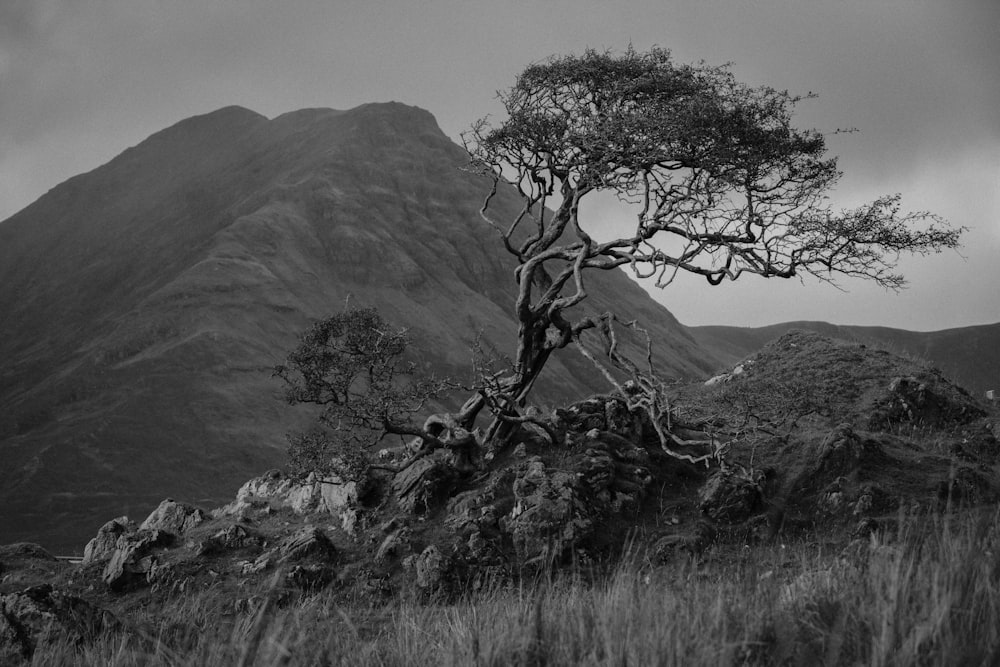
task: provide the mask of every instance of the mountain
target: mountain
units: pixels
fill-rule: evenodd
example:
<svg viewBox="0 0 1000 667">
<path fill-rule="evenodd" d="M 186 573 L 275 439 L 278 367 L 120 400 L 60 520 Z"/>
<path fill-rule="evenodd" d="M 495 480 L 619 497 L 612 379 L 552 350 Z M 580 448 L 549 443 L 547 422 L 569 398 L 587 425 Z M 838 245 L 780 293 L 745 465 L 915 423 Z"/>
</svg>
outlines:
<svg viewBox="0 0 1000 667">
<path fill-rule="evenodd" d="M 207 505 L 219 504 L 248 478 L 284 462 L 285 433 L 310 423 L 310 411 L 288 408 L 281 399 L 281 385 L 269 375 L 310 322 L 350 305 L 377 306 L 387 320 L 410 329 L 416 359 L 428 369 L 467 379 L 471 345 L 480 332 L 485 344 L 509 355 L 514 337 L 512 263 L 478 213 L 486 184 L 463 170 L 466 154 L 442 133 L 429 112 L 396 103 L 365 105 L 351 110 L 307 109 L 268 119 L 247 109 L 230 107 L 183 121 L 152 136 L 97 169 L 64 182 L 0 225 L 0 461 L 0 544 L 28 539 L 58 550 L 82 545 L 109 516 L 145 514 L 168 495 Z M 703 378 L 722 363 L 622 272 L 595 275 L 588 310 L 625 312 L 641 321 L 657 344 L 659 368 L 677 377 Z M 572 350 L 553 358 L 535 398 L 550 404 L 606 388 L 599 374 Z M 496 209 L 512 216 L 519 206 L 515 194 L 501 191 Z"/>
<path fill-rule="evenodd" d="M 931 332 L 916 332 L 884 327 L 842 326 L 821 322 L 798 321 L 756 328 L 720 326 L 688 327 L 689 331 L 715 356 L 731 364 L 757 351 L 767 343 L 794 329 L 813 331 L 829 337 L 861 342 L 926 361 L 942 371 L 944 375 L 981 398 L 990 389 L 1000 390 L 1000 323 L 956 328 Z"/>
</svg>

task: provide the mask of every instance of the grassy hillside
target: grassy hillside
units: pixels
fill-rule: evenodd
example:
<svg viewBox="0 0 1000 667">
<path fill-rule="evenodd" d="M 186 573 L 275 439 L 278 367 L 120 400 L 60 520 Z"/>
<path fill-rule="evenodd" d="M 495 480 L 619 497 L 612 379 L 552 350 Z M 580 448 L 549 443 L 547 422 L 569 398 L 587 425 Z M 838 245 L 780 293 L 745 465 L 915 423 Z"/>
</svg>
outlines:
<svg viewBox="0 0 1000 667">
<path fill-rule="evenodd" d="M 768 342 L 793 329 L 809 330 L 828 336 L 879 346 L 898 354 L 908 355 L 925 361 L 940 369 L 945 375 L 978 396 L 990 389 L 1000 389 L 1000 323 L 927 332 L 916 332 L 884 327 L 841 326 L 822 322 L 789 322 L 760 328 L 745 328 L 722 326 L 689 327 L 689 331 L 714 355 L 732 364 L 762 347 Z"/>
</svg>

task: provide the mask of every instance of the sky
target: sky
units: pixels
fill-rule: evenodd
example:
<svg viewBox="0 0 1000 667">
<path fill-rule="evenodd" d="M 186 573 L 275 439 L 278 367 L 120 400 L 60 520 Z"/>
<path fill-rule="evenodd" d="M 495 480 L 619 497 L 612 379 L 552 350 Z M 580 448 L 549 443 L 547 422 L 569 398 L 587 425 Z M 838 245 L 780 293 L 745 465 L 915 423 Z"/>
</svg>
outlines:
<svg viewBox="0 0 1000 667">
<path fill-rule="evenodd" d="M 967 229 L 963 249 L 900 262 L 910 287 L 897 294 L 867 283 L 847 280 L 839 289 L 813 282 L 747 279 L 710 288 L 703 280 L 683 280 L 653 294 L 684 323 L 757 326 L 792 320 L 823 320 L 840 324 L 879 325 L 926 331 L 1000 321 L 1000 39 L 1000 3 L 996 0 L 587 0 L 193 0 L 0 0 L 0 221 L 7 218 L 67 178 L 95 168 L 151 134 L 182 119 L 236 103 L 270 117 L 305 107 L 351 108 L 363 103 L 395 100 L 430 110 L 453 140 L 479 117 L 502 114 L 496 91 L 510 87 L 523 67 L 551 56 L 598 50 L 669 48 L 678 62 L 731 63 L 735 76 L 748 83 L 819 96 L 800 105 L 795 122 L 824 131 L 855 127 L 858 132 L 830 137 L 829 145 L 845 174 L 832 198 L 836 208 L 852 207 L 883 194 L 900 193 L 907 210 L 930 210 Z M 633 215 L 610 201 L 589 210 L 594 233 L 622 224 Z"/>
</svg>

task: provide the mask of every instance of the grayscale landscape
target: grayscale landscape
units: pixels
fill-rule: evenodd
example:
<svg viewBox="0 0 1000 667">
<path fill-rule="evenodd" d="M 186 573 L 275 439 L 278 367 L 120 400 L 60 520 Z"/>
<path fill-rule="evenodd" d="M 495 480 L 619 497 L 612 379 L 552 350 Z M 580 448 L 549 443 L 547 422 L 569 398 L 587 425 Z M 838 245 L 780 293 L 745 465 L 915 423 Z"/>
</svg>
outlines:
<svg viewBox="0 0 1000 667">
<path fill-rule="evenodd" d="M 285 15 L 253 2 L 239 20 L 223 2 L 187 9 L 53 1 L 0 8 L 0 77 L 20 98 L 5 97 L 0 167 L 0 604 L 0 665 L 607 665 L 992 665 L 1000 661 L 1000 302 L 994 258 L 1000 249 L 997 150 L 995 47 L 982 25 L 1000 16 L 988 3 L 962 2 L 946 22 L 930 2 L 897 14 L 855 3 L 812 11 L 763 2 L 759 16 L 680 3 L 654 27 L 592 8 L 592 18 L 547 44 L 514 47 L 557 17 L 489 7 L 493 21 L 513 11 L 520 37 L 495 56 L 485 50 L 504 39 L 471 33 L 419 52 L 452 65 L 432 72 L 406 56 L 413 38 L 391 43 L 407 12 L 291 3 Z M 886 90 L 873 74 L 815 67 L 825 49 L 849 69 L 849 39 L 890 77 L 910 69 L 869 41 L 881 35 L 912 55 L 921 30 L 941 70 L 922 75 L 948 95 L 925 98 L 935 123 L 910 99 L 917 82 Z M 70 53 L 79 53 L 78 76 L 113 65 L 137 93 L 116 106 L 65 80 Z M 316 65 L 278 53 L 283 29 L 299 54 L 324 54 L 321 25 L 341 39 L 328 53 L 352 54 L 358 71 L 318 82 Z M 844 44 L 754 46 L 738 29 L 764 37 L 784 20 L 794 36 L 822 34 L 795 17 L 834 25 Z M 207 86 L 157 103 L 138 73 Z M 912 105 L 888 126 L 844 132 L 891 102 Z M 209 40 L 257 37 L 242 65 Z M 264 70 L 286 79 L 287 92 L 257 82 L 261 49 L 275 58 Z M 858 102 L 828 104 L 821 82 L 843 85 Z M 450 14 L 458 27 L 485 21 L 466 7 Z M 806 64 L 767 73 L 787 52 Z M 977 136 L 942 149 L 932 130 L 953 137 Z M 112 95 L 121 82 L 97 78 L 94 89 Z M 75 157 L 45 157 L 57 140 Z M 973 89 L 963 109 L 949 95 Z M 431 6 L 412 29 L 445 11 Z M 939 177 L 921 170 L 934 154 Z M 62 95 L 78 114 L 53 106 Z"/>
</svg>

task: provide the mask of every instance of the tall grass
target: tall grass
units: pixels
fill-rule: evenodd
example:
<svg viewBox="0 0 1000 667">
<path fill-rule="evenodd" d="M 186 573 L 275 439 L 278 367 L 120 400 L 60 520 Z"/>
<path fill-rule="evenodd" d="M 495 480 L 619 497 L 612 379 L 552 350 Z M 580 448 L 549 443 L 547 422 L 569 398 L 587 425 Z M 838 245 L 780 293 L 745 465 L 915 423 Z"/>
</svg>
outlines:
<svg viewBox="0 0 1000 667">
<path fill-rule="evenodd" d="M 33 665 L 527 665 L 1000 665 L 1000 515 L 968 513 L 960 518 L 943 516 L 902 519 L 891 534 L 853 545 L 847 552 L 826 552 L 817 545 L 768 546 L 745 552 L 723 551 L 701 563 L 682 562 L 654 569 L 633 557 L 595 584 L 576 576 L 487 590 L 453 604 L 340 605 L 331 593 L 284 603 L 272 588 L 239 614 L 211 591 L 173 602 L 159 615 L 126 619 L 134 629 L 79 647 L 57 643 L 36 651 Z"/>
</svg>

